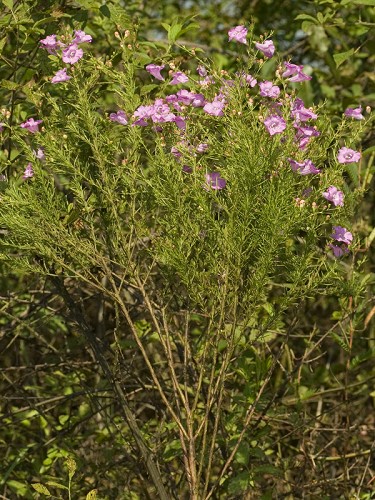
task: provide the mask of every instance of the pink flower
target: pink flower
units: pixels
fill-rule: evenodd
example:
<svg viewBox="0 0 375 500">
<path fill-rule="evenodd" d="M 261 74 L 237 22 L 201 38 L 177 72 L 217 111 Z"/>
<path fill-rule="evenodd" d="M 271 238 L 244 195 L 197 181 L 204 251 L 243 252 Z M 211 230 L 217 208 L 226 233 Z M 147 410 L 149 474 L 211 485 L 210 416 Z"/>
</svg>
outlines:
<svg viewBox="0 0 375 500">
<path fill-rule="evenodd" d="M 267 129 L 267 130 L 271 136 L 277 134 L 282 133 L 286 128 L 286 124 L 285 120 L 281 117 L 277 115 L 272 115 L 268 117 L 263 122 Z"/>
<path fill-rule="evenodd" d="M 297 172 L 301 175 L 315 174 L 320 173 L 320 170 L 316 168 L 312 161 L 308 159 L 307 158 L 304 162 L 300 163 L 290 158 L 288 158 L 288 160 L 291 166 L 293 171 Z"/>
<path fill-rule="evenodd" d="M 331 249 L 333 253 L 336 258 L 342 257 L 344 255 L 349 253 L 349 251 L 346 245 L 344 244 L 340 246 L 334 245 L 335 244 L 330 244 L 329 246 Z"/>
<path fill-rule="evenodd" d="M 230 29 L 228 32 L 229 40 L 230 41 L 234 40 L 235 41 L 243 44 L 247 44 L 246 38 L 248 31 L 245 26 L 241 25 Z"/>
<path fill-rule="evenodd" d="M 225 106 L 225 102 L 220 100 L 214 100 L 213 102 L 209 102 L 204 105 L 203 110 L 208 114 L 212 116 L 223 116 L 223 110 Z"/>
<path fill-rule="evenodd" d="M 322 196 L 326 199 L 334 204 L 334 206 L 343 206 L 344 204 L 344 193 L 336 188 L 335 186 L 330 186 L 327 190 L 327 191 L 322 193 Z"/>
<path fill-rule="evenodd" d="M 359 108 L 347 108 L 344 113 L 345 116 L 354 118 L 355 119 L 360 120 L 364 119 L 364 116 L 362 114 L 362 107 L 357 107 Z"/>
<path fill-rule="evenodd" d="M 260 42 L 255 43 L 255 47 L 264 54 L 265 57 L 270 58 L 272 57 L 275 51 L 275 47 L 272 40 L 267 40 L 263 43 L 258 43 Z"/>
<path fill-rule="evenodd" d="M 342 242 L 349 245 L 352 241 L 353 237 L 352 233 L 345 228 L 341 226 L 333 226 L 333 232 L 331 236 L 334 240 Z"/>
<path fill-rule="evenodd" d="M 148 64 L 145 69 L 155 78 L 161 81 L 164 81 L 164 77 L 161 74 L 161 70 L 164 69 L 165 65 L 162 65 Z"/>
<path fill-rule="evenodd" d="M 56 36 L 56 34 L 55 34 L 47 36 L 45 39 L 40 40 L 40 42 L 41 46 L 47 50 L 49 54 L 55 54 L 55 53 L 58 48 L 58 47 L 62 45 L 61 42 L 57 41 Z"/>
<path fill-rule="evenodd" d="M 71 76 L 67 75 L 67 69 L 65 68 L 61 70 L 58 70 L 52 78 L 51 81 L 51 83 L 55 84 L 67 81 L 71 79 Z"/>
<path fill-rule="evenodd" d="M 124 111 L 122 110 L 120 110 L 116 113 L 111 113 L 109 116 L 110 120 L 118 123 L 122 125 L 127 125 L 128 123 L 128 119 Z"/>
<path fill-rule="evenodd" d="M 91 43 L 92 42 L 92 38 L 91 36 L 86 34 L 84 31 L 80 30 L 75 30 L 74 33 L 75 36 L 72 41 L 73 44 L 87 43 Z"/>
<path fill-rule="evenodd" d="M 284 65 L 286 69 L 282 75 L 284 78 L 289 77 L 291 78 L 287 79 L 291 82 L 301 82 L 307 80 L 311 80 L 311 76 L 306 75 L 302 70 L 303 70 L 303 66 L 301 64 L 301 66 L 286 62 L 284 62 Z"/>
<path fill-rule="evenodd" d="M 338 153 L 338 157 L 337 158 L 338 162 L 342 164 L 347 163 L 359 162 L 359 161 L 361 157 L 361 153 L 346 147 L 342 147 L 339 151 Z"/>
<path fill-rule="evenodd" d="M 43 120 L 34 120 L 33 118 L 29 118 L 26 122 L 20 124 L 21 128 L 23 128 L 29 131 L 30 133 L 34 133 L 39 132 L 39 124 L 43 122 Z"/>
<path fill-rule="evenodd" d="M 213 172 L 209 173 L 206 173 L 205 176 L 206 183 L 203 187 L 207 190 L 211 189 L 216 190 L 220 190 L 226 187 L 226 180 L 220 177 L 220 173 L 218 172 Z"/>
<path fill-rule="evenodd" d="M 31 163 L 28 163 L 24 171 L 22 178 L 25 180 L 29 178 L 32 178 L 34 174 L 33 168 Z"/>
<path fill-rule="evenodd" d="M 62 53 L 62 59 L 64 63 L 70 64 L 74 64 L 83 57 L 83 50 L 79 48 L 77 44 L 73 43 L 64 49 Z"/>
<path fill-rule="evenodd" d="M 274 98 L 278 97 L 280 93 L 280 91 L 279 87 L 275 85 L 270 81 L 265 81 L 259 84 L 260 90 L 260 95 L 269 97 Z"/>
<path fill-rule="evenodd" d="M 170 85 L 177 84 L 186 83 L 189 79 L 183 72 L 179 71 L 177 71 L 172 74 L 173 79 L 169 82 Z"/>
</svg>

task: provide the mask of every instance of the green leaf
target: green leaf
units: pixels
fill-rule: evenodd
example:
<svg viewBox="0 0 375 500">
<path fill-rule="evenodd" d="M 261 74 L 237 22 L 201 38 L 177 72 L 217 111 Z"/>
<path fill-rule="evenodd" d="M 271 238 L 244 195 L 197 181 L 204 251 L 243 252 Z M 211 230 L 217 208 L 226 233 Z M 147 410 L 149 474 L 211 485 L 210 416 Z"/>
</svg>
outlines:
<svg viewBox="0 0 375 500">
<path fill-rule="evenodd" d="M 102 5 L 99 9 L 100 11 L 103 15 L 104 16 L 108 18 L 111 18 L 111 12 L 107 5 Z"/>
<path fill-rule="evenodd" d="M 246 466 L 248 464 L 249 456 L 250 456 L 248 443 L 242 441 L 235 455 L 234 461 L 238 463 Z"/>
<path fill-rule="evenodd" d="M 7 486 L 17 493 L 18 496 L 19 494 L 19 497 L 23 497 L 27 495 L 28 489 L 27 485 L 20 482 L 16 480 L 10 480 L 6 482 Z"/>
<path fill-rule="evenodd" d="M 46 483 L 47 485 L 55 487 L 55 488 L 67 490 L 69 489 L 68 487 L 59 483 L 57 483 L 53 481 L 46 481 Z"/>
<path fill-rule="evenodd" d="M 200 28 L 200 24 L 196 23 L 192 23 L 190 24 L 181 30 L 180 35 L 182 35 L 190 31 L 195 30 L 199 30 Z"/>
<path fill-rule="evenodd" d="M 248 488 L 251 478 L 249 472 L 244 471 L 239 474 L 231 479 L 229 482 L 228 488 L 228 492 L 231 494 L 239 494 L 246 490 Z"/>
<path fill-rule="evenodd" d="M 13 0 L 2 0 L 3 5 L 7 7 L 10 10 L 14 9 L 13 8 Z"/>
<path fill-rule="evenodd" d="M 168 40 L 170 44 L 173 44 L 181 33 L 182 25 L 178 23 L 174 25 L 173 25 L 168 32 Z"/>
<path fill-rule="evenodd" d="M 363 157 L 364 156 L 369 154 L 375 151 L 375 146 L 373 146 L 366 149 L 366 150 L 362 152 Z"/>
<path fill-rule="evenodd" d="M 42 494 L 46 496 L 51 496 L 51 494 L 48 489 L 43 484 L 39 483 L 33 483 L 35 484 L 31 484 L 31 485 L 37 492 Z"/>
<path fill-rule="evenodd" d="M 352 3 L 358 5 L 371 6 L 375 6 L 375 0 L 352 0 L 351 4 Z"/>
<path fill-rule="evenodd" d="M 140 94 L 143 95 L 148 94 L 154 89 L 158 87 L 158 85 L 156 84 L 147 84 L 149 85 L 144 85 L 141 89 Z"/>
<path fill-rule="evenodd" d="M 314 24 L 318 24 L 318 23 L 317 19 L 310 15 L 306 14 L 298 14 L 300 15 L 296 16 L 295 20 L 308 20 L 314 23 Z"/>
<path fill-rule="evenodd" d="M 332 55 L 336 64 L 336 68 L 337 68 L 343 63 L 351 57 L 354 53 L 354 49 L 352 49 L 348 50 L 348 51 Z"/>
<path fill-rule="evenodd" d="M 1 39 L 0 42 L 0 52 L 2 51 L 4 46 L 7 41 L 7 37 L 5 37 Z"/>
</svg>

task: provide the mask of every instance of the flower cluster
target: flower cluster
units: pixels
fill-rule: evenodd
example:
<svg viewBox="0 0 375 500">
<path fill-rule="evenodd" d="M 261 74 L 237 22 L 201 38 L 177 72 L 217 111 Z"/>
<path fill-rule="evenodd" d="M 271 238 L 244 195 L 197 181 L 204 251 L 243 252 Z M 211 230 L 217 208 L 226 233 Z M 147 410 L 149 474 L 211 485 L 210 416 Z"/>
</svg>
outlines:
<svg viewBox="0 0 375 500">
<path fill-rule="evenodd" d="M 83 50 L 78 46 L 83 43 L 92 43 L 92 37 L 81 30 L 75 30 L 71 42 L 67 44 L 62 42 L 61 40 L 57 40 L 57 34 L 50 35 L 39 41 L 42 48 L 46 49 L 49 54 L 56 54 L 62 49 L 61 57 L 63 62 L 66 64 L 73 65 L 79 61 L 83 56 Z M 55 84 L 65 82 L 72 78 L 67 73 L 67 68 L 62 69 L 57 71 L 51 79 L 51 83 Z"/>
</svg>

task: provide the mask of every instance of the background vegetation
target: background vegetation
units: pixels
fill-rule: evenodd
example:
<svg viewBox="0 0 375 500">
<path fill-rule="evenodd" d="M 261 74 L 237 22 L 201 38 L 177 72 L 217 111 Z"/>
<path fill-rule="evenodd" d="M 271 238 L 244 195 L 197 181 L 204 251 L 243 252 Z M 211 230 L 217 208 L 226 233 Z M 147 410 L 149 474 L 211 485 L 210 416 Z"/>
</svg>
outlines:
<svg viewBox="0 0 375 500">
<path fill-rule="evenodd" d="M 252 1 L 62 1 L 2 0 L 0 25 L 2 113 L 7 124 L 2 133 L 1 171 L 9 178 L 19 176 L 28 141 L 15 125 L 39 114 L 49 118 L 42 144 L 52 159 L 49 172 L 64 177 L 59 198 L 45 176 L 22 198 L 15 183 L 13 194 L 19 217 L 2 221 L 1 236 L 0 326 L 1 372 L 0 492 L 3 498 L 32 498 L 49 494 L 69 498 L 205 498 L 372 498 L 375 481 L 374 448 L 375 349 L 374 258 L 373 242 L 375 238 L 374 171 L 375 142 L 371 120 L 365 129 L 348 129 L 347 137 L 357 134 L 357 147 L 363 154 L 362 166 L 345 170 L 344 179 L 353 199 L 344 220 L 350 220 L 358 243 L 350 257 L 338 264 L 332 262 L 313 284 L 300 286 L 292 300 L 284 304 L 277 285 L 289 283 L 297 268 L 279 269 L 277 284 L 255 277 L 247 300 L 256 313 L 236 308 L 244 293 L 238 284 L 236 299 L 220 291 L 210 311 L 226 310 L 210 317 L 202 313 L 207 293 L 246 279 L 221 265 L 216 252 L 230 252 L 229 246 L 208 254 L 218 235 L 214 232 L 197 244 L 214 271 L 210 277 L 198 261 L 183 269 L 185 247 L 173 247 L 181 233 L 170 233 L 177 218 L 187 235 L 197 229 L 186 222 L 197 216 L 195 208 L 203 201 L 180 196 L 184 180 L 156 184 L 151 172 L 161 164 L 160 173 L 173 172 L 172 159 L 163 152 L 164 143 L 173 144 L 172 131 L 156 140 L 129 127 L 125 133 L 107 120 L 107 113 L 123 106 L 128 111 L 141 104 L 140 98 L 158 91 L 143 68 L 157 57 L 192 70 L 193 56 L 212 61 L 217 71 L 232 71 L 241 61 L 235 45 L 227 43 L 228 29 L 241 23 L 254 24 L 254 39 L 269 33 L 282 56 L 304 66 L 314 77 L 298 91 L 307 105 L 324 105 L 333 127 L 319 143 L 322 150 L 336 147 L 340 116 L 347 107 L 374 106 L 375 13 L 373 0 L 311 1 Z M 61 87 L 52 87 L 47 100 L 43 91 L 56 63 L 39 45 L 39 40 L 53 33 L 66 33 L 82 28 L 94 38 L 84 71 L 75 75 L 79 83 L 67 99 Z M 205 427 L 202 456 L 196 459 L 202 487 L 192 492 L 188 454 L 182 447 L 181 428 L 190 422 L 183 408 L 175 419 L 170 415 L 179 409 L 178 398 L 197 401 L 197 421 Z M 129 158 L 131 165 L 150 168 L 143 177 L 97 177 L 95 167 Z M 231 206 L 227 198 L 210 198 L 206 213 L 215 212 L 213 227 Z M 231 148 L 225 129 L 211 125 L 216 135 L 216 156 L 220 158 L 222 143 Z M 148 242 L 150 226 L 167 235 L 159 247 Z M 271 60 L 259 68 L 262 79 L 271 79 L 277 67 Z M 176 209 L 155 222 L 149 214 L 163 214 L 163 204 L 169 196 Z M 140 190 L 133 214 L 123 207 Z M 20 238 L 9 243 L 7 231 L 12 223 Z M 197 380 L 202 358 L 208 364 L 199 386 Z M 209 392 L 225 372 L 222 392 Z M 231 219 L 234 238 L 242 216 Z M 88 235 L 92 229 L 101 239 L 96 247 Z M 236 331 L 238 309 L 246 319 Z M 224 123 L 234 129 L 236 117 Z M 129 262 L 137 263 L 137 269 L 127 270 Z M 100 113 L 99 119 L 92 111 L 93 102 Z M 200 341 L 212 333 L 212 342 Z M 137 246 L 129 249 L 136 233 Z M 176 281 L 172 295 L 167 286 Z M 185 332 L 194 340 L 185 343 Z M 289 255 L 300 252 L 298 244 Z M 186 353 L 188 344 L 196 351 Z M 248 419 L 245 436 L 240 436 Z"/>
</svg>

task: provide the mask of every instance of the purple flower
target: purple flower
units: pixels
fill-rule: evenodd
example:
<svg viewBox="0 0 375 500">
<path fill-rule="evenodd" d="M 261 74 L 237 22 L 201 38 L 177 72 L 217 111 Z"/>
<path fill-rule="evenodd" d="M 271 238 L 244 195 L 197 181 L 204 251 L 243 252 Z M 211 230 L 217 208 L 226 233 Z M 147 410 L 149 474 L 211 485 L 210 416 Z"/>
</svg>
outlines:
<svg viewBox="0 0 375 500">
<path fill-rule="evenodd" d="M 309 188 L 304 189 L 302 193 L 302 196 L 306 198 L 308 198 L 311 194 L 313 192 L 313 188 L 311 187 L 307 187 Z"/>
<path fill-rule="evenodd" d="M 122 125 L 126 125 L 128 124 L 128 120 L 127 116 L 123 110 L 120 110 L 116 112 L 118 113 L 111 113 L 109 116 L 110 120 L 113 121 L 117 122 Z"/>
<path fill-rule="evenodd" d="M 353 150 L 346 147 L 342 147 L 339 151 L 338 153 L 338 157 L 337 158 L 338 162 L 342 164 L 347 163 L 359 162 L 359 161 L 361 157 L 361 153 Z"/>
<path fill-rule="evenodd" d="M 349 251 L 346 245 L 342 244 L 344 245 L 339 246 L 332 244 L 329 245 L 333 253 L 336 258 L 342 257 L 344 255 L 349 253 Z"/>
<path fill-rule="evenodd" d="M 267 130 L 271 136 L 277 134 L 282 133 L 286 128 L 286 124 L 285 120 L 281 117 L 277 115 L 272 115 L 268 117 L 263 122 L 267 129 Z"/>
<path fill-rule="evenodd" d="M 0 124 L 0 132 L 2 132 L 4 128 L 4 124 L 5 125 L 2 121 Z"/>
<path fill-rule="evenodd" d="M 257 81 L 252 75 L 248 74 L 245 77 L 246 82 L 252 89 L 257 83 Z"/>
<path fill-rule="evenodd" d="M 164 81 L 164 77 L 161 74 L 161 70 L 164 69 L 165 65 L 160 65 L 150 64 L 145 67 L 145 68 L 153 77 L 161 81 Z"/>
<path fill-rule="evenodd" d="M 28 163 L 24 171 L 22 178 L 25 180 L 29 178 L 32 178 L 34 174 L 33 168 L 31 163 Z"/>
<path fill-rule="evenodd" d="M 43 120 L 34 120 L 33 118 L 29 118 L 26 122 L 20 124 L 21 128 L 23 128 L 29 131 L 30 133 L 34 133 L 39 132 L 39 124 L 43 122 Z"/>
<path fill-rule="evenodd" d="M 248 31 L 245 26 L 241 25 L 230 29 L 228 32 L 229 40 L 230 41 L 234 40 L 235 41 L 243 44 L 247 44 L 246 38 Z"/>
<path fill-rule="evenodd" d="M 293 104 L 293 107 L 291 112 L 291 116 L 297 120 L 297 122 L 302 122 L 306 121 L 310 119 L 316 119 L 317 115 L 309 109 L 305 108 L 304 103 L 302 99 L 296 98 Z"/>
<path fill-rule="evenodd" d="M 264 54 L 265 57 L 270 58 L 272 57 L 275 51 L 275 47 L 272 40 L 267 40 L 263 43 L 258 43 L 260 42 L 255 43 L 255 47 Z"/>
<path fill-rule="evenodd" d="M 320 173 L 320 170 L 316 168 L 312 161 L 308 159 L 307 158 L 304 162 L 300 163 L 290 158 L 288 158 L 288 160 L 291 166 L 293 171 L 297 172 L 301 175 L 315 174 Z"/>
<path fill-rule="evenodd" d="M 175 116 L 173 120 L 178 128 L 182 130 L 185 130 L 186 128 L 186 120 L 181 116 Z"/>
<path fill-rule="evenodd" d="M 67 81 L 71 79 L 71 76 L 67 75 L 67 69 L 65 68 L 61 70 L 58 70 L 52 78 L 51 81 L 51 83 L 55 84 Z"/>
<path fill-rule="evenodd" d="M 211 76 L 205 76 L 203 80 L 199 80 L 198 83 L 200 85 L 204 87 L 208 87 L 210 84 L 214 84 L 215 82 L 214 78 Z"/>
<path fill-rule="evenodd" d="M 278 97 L 280 93 L 280 91 L 279 87 L 275 85 L 270 81 L 265 81 L 259 84 L 260 90 L 260 95 L 263 96 L 274 98 Z"/>
<path fill-rule="evenodd" d="M 344 193 L 336 188 L 335 186 L 330 186 L 327 190 L 327 191 L 322 193 L 322 196 L 326 199 L 334 204 L 334 206 L 343 206 L 344 204 Z"/>
<path fill-rule="evenodd" d="M 357 107 L 359 108 L 347 108 L 344 113 L 345 116 L 354 118 L 355 119 L 360 120 L 364 119 L 364 116 L 362 114 L 362 107 Z"/>
<path fill-rule="evenodd" d="M 179 71 L 172 73 L 172 75 L 173 79 L 168 83 L 171 85 L 176 84 L 180 84 L 185 83 L 189 80 L 187 76 L 182 72 L 180 71 Z"/>
<path fill-rule="evenodd" d="M 55 34 L 47 36 L 45 39 L 40 40 L 39 44 L 40 43 L 42 47 L 46 49 L 50 54 L 55 54 L 55 53 L 59 46 L 63 45 L 62 44 L 56 40 L 56 34 Z"/>
<path fill-rule="evenodd" d="M 77 44 L 73 43 L 64 49 L 62 53 L 62 59 L 64 63 L 70 64 L 74 64 L 83 57 L 83 50 L 79 48 Z"/>
<path fill-rule="evenodd" d="M 185 89 L 184 89 L 177 91 L 177 95 L 178 101 L 185 105 L 190 105 L 193 99 L 193 94 L 189 91 Z"/>
<path fill-rule="evenodd" d="M 175 158 L 179 158 L 183 155 L 182 154 L 176 146 L 172 146 L 171 151 L 171 152 Z"/>
<path fill-rule="evenodd" d="M 203 94 L 198 93 L 194 93 L 192 94 L 193 98 L 191 104 L 194 107 L 202 107 L 204 106 L 206 102 L 204 97 Z"/>
<path fill-rule="evenodd" d="M 45 155 L 44 150 L 43 148 L 39 148 L 35 151 L 34 149 L 33 154 L 39 161 L 43 162 L 45 161 Z"/>
<path fill-rule="evenodd" d="M 154 123 L 162 123 L 175 121 L 176 116 L 171 112 L 169 106 L 164 103 L 163 99 L 158 98 L 160 99 L 156 99 L 154 105 L 149 107 L 149 116 Z"/>
<path fill-rule="evenodd" d="M 284 65 L 286 69 L 282 75 L 284 77 L 290 77 L 288 80 L 291 82 L 300 82 L 308 80 L 311 80 L 311 76 L 306 75 L 303 71 L 303 66 L 296 65 L 291 63 L 285 62 Z"/>
<path fill-rule="evenodd" d="M 353 237 L 352 233 L 345 228 L 341 226 L 333 226 L 333 232 L 331 236 L 334 240 L 341 242 L 342 242 L 349 245 L 352 241 Z"/>
<path fill-rule="evenodd" d="M 213 172 L 209 173 L 206 173 L 205 176 L 206 183 L 203 187 L 207 190 L 211 189 L 216 190 L 220 190 L 226 187 L 226 180 L 220 177 L 220 173 L 218 172 Z"/>
<path fill-rule="evenodd" d="M 203 153 L 207 151 L 209 147 L 207 143 L 202 143 L 198 145 L 196 149 L 198 153 Z"/>
<path fill-rule="evenodd" d="M 169 103 L 170 104 L 176 103 L 178 100 L 178 98 L 176 94 L 170 94 L 165 97 L 165 101 Z"/>
<path fill-rule="evenodd" d="M 225 102 L 221 100 L 214 100 L 213 102 L 209 102 L 204 105 L 203 110 L 208 114 L 212 116 L 223 116 L 223 110 L 225 106 Z"/>
<path fill-rule="evenodd" d="M 197 68 L 197 73 L 198 71 L 199 76 L 204 77 L 208 76 L 207 75 L 207 71 L 205 67 L 201 65 L 200 64 Z"/>
<path fill-rule="evenodd" d="M 299 149 L 303 150 L 304 149 L 305 149 L 309 142 L 311 137 L 315 137 L 320 135 L 320 132 L 314 127 L 309 126 L 305 125 L 300 125 L 299 123 L 295 123 L 294 126 L 296 130 L 296 139 L 299 143 Z"/>
<path fill-rule="evenodd" d="M 141 105 L 134 111 L 133 116 L 134 117 L 138 119 L 133 123 L 133 126 L 137 125 L 140 126 L 147 126 L 148 124 L 146 120 L 150 118 L 152 113 L 152 110 L 153 106 L 147 106 Z"/>
<path fill-rule="evenodd" d="M 92 37 L 81 30 L 75 30 L 74 33 L 75 36 L 72 41 L 73 44 L 87 43 L 91 43 L 92 41 Z"/>
</svg>

